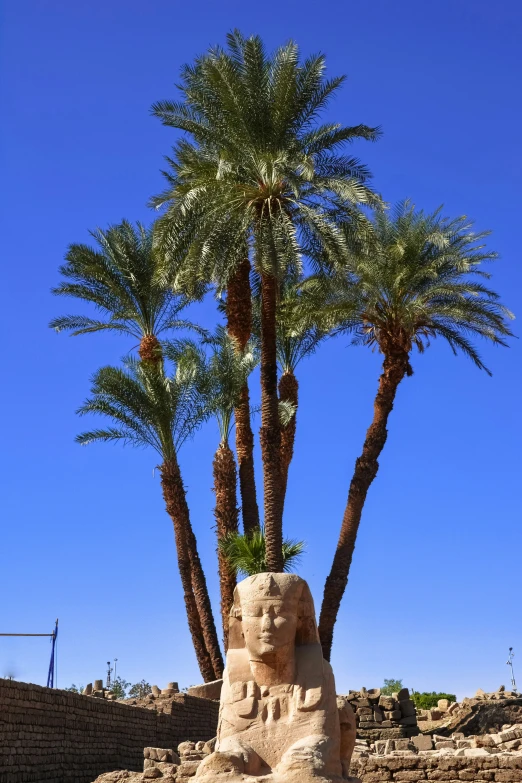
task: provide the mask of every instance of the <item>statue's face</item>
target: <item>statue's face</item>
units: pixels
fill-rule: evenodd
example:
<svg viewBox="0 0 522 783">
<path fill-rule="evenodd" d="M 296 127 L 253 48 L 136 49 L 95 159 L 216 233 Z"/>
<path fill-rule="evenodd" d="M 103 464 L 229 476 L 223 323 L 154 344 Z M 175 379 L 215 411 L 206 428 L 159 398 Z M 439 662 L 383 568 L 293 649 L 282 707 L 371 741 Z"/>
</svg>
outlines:
<svg viewBox="0 0 522 783">
<path fill-rule="evenodd" d="M 242 629 L 247 649 L 252 660 L 259 659 L 295 642 L 296 631 L 298 618 L 296 612 L 282 601 L 264 601 L 251 603 L 242 608 Z"/>
</svg>

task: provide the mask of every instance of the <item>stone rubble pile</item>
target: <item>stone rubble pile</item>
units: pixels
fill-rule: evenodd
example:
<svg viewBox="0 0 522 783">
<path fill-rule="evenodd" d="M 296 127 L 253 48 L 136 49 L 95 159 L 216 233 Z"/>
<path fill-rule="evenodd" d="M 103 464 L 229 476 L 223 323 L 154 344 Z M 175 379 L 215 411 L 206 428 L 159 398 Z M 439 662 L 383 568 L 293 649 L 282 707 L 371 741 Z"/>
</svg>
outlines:
<svg viewBox="0 0 522 783">
<path fill-rule="evenodd" d="M 154 779 L 161 779 L 163 783 L 185 783 L 195 776 L 197 769 L 203 758 L 213 752 L 215 744 L 215 739 L 208 742 L 183 742 L 178 745 L 177 752 L 172 749 L 168 749 L 148 747 L 144 749 L 144 769 L 142 773 L 120 770 L 104 774 L 98 777 L 94 783 L 118 783 L 125 780 L 129 783 L 140 783 Z"/>
<path fill-rule="evenodd" d="M 417 710 L 417 720 L 419 723 L 426 722 L 434 722 L 443 721 L 450 717 L 453 719 L 459 712 L 464 711 L 468 707 L 478 702 L 491 701 L 501 701 L 520 698 L 520 694 L 510 691 L 505 691 L 505 686 L 501 685 L 497 691 L 486 693 L 482 689 L 478 689 L 474 697 L 466 697 L 460 702 L 450 702 L 446 699 L 442 699 L 438 701 L 437 708 L 433 708 L 429 710 Z"/>
<path fill-rule="evenodd" d="M 386 755 L 397 752 L 404 753 L 422 754 L 432 756 L 445 756 L 450 755 L 468 757 L 479 757 L 492 754 L 507 753 L 515 753 L 522 758 L 522 724 L 503 725 L 501 732 L 467 736 L 460 732 L 455 733 L 448 737 L 436 735 L 420 735 L 410 738 L 381 740 L 371 743 L 361 739 L 357 739 L 354 751 L 354 757 L 368 757 L 372 755 Z"/>
<path fill-rule="evenodd" d="M 156 685 L 151 686 L 151 693 L 139 698 L 120 699 L 109 689 L 104 687 L 103 680 L 95 680 L 94 683 L 90 683 L 83 689 L 82 694 L 83 695 L 110 700 L 118 700 L 134 706 L 147 706 L 158 698 L 168 699 L 180 692 L 177 682 L 169 682 L 166 688 L 161 689 Z"/>
<path fill-rule="evenodd" d="M 522 783 L 522 723 L 511 726 L 505 726 L 496 734 L 465 737 L 461 734 L 455 734 L 450 738 L 438 736 L 420 735 L 410 738 L 379 740 L 374 743 L 357 738 L 349 774 L 359 777 L 362 783 L 379 783 L 385 781 L 416 783 L 423 781 L 446 781 L 450 783 L 482 783 L 487 780 L 496 783 Z M 139 773 L 120 770 L 100 775 L 93 783 L 145 783 L 156 778 L 163 783 L 188 783 L 193 778 L 203 758 L 214 751 L 215 739 L 208 742 L 182 742 L 176 750 L 150 747 L 144 749 L 144 771 Z"/>
<path fill-rule="evenodd" d="M 358 691 L 350 691 L 344 698 L 349 701 L 355 713 L 358 736 L 376 740 L 377 736 L 386 738 L 401 737 L 406 737 L 417 733 L 417 720 L 415 706 L 410 697 L 408 689 L 404 688 L 400 691 L 389 696 L 382 694 L 380 688 L 368 689 L 363 687 Z"/>
</svg>

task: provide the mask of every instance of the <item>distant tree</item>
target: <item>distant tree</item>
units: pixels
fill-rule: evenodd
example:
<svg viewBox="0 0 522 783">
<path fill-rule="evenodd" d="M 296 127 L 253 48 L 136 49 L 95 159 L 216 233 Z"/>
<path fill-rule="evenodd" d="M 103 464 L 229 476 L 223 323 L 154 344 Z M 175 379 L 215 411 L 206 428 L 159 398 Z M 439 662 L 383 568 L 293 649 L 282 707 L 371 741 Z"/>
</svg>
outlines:
<svg viewBox="0 0 522 783">
<path fill-rule="evenodd" d="M 425 710 L 436 708 L 439 700 L 446 699 L 450 702 L 456 702 L 456 695 L 442 692 L 438 693 L 434 692 L 425 692 L 421 693 L 417 692 L 413 692 L 411 697 L 414 702 L 417 709 L 427 709 Z"/>
<path fill-rule="evenodd" d="M 122 699 L 126 698 L 127 694 L 127 690 L 131 684 L 120 677 L 118 677 L 113 680 L 111 687 L 111 692 L 115 695 L 117 699 Z"/>
<path fill-rule="evenodd" d="M 128 695 L 131 698 L 142 698 L 148 695 L 151 691 L 151 685 L 144 680 L 131 686 Z"/>
<path fill-rule="evenodd" d="M 84 689 L 84 685 L 77 686 L 73 683 L 72 685 L 63 690 L 67 691 L 80 694 L 82 693 Z"/>
<path fill-rule="evenodd" d="M 394 693 L 398 693 L 403 687 L 402 679 L 384 679 L 384 684 L 381 688 L 381 694 L 390 696 Z"/>
</svg>

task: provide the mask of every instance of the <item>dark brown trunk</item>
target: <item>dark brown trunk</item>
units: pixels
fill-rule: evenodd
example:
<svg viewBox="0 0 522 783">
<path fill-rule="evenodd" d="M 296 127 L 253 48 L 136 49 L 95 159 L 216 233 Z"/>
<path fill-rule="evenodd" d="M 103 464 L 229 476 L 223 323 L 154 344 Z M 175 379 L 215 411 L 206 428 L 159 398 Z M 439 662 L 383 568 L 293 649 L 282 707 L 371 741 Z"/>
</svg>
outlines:
<svg viewBox="0 0 522 783">
<path fill-rule="evenodd" d="M 236 488 L 237 484 L 237 473 L 234 455 L 228 444 L 221 443 L 213 460 L 214 490 L 216 499 L 215 512 L 218 549 L 218 559 L 224 646 L 226 652 L 228 648 L 229 615 L 233 602 L 234 589 L 236 585 L 236 574 L 230 566 L 219 545 L 222 540 L 230 534 L 238 532 L 238 513 Z"/>
<path fill-rule="evenodd" d="M 261 272 L 261 424 L 260 437 L 263 465 L 264 487 L 264 521 L 266 548 L 266 560 L 268 572 L 283 572 L 282 537 L 281 471 L 280 458 L 281 434 L 279 420 L 277 384 L 276 321 L 277 281 L 274 276 Z"/>
<path fill-rule="evenodd" d="M 191 525 L 189 524 L 187 535 L 188 548 L 192 575 L 192 584 L 207 649 L 209 653 L 217 680 L 222 677 L 224 666 L 223 659 L 219 644 L 218 637 L 204 573 L 199 556 L 196 538 Z"/>
<path fill-rule="evenodd" d="M 296 377 L 292 371 L 285 371 L 281 377 L 279 383 L 279 400 L 290 403 L 296 409 L 294 414 L 286 426 L 281 427 L 281 444 L 280 451 L 281 473 L 281 502 L 284 509 L 289 467 L 293 457 L 296 427 L 296 417 L 298 402 L 298 382 Z"/>
<path fill-rule="evenodd" d="M 210 657 L 216 680 L 222 676 L 224 666 L 208 592 L 205 576 L 201 564 L 198 551 L 196 538 L 191 525 L 189 511 L 186 499 L 186 495 L 177 461 L 170 460 L 169 464 L 172 477 L 176 479 L 178 488 L 178 509 L 180 524 L 184 529 L 187 551 L 190 564 L 192 587 L 206 648 Z"/>
<path fill-rule="evenodd" d="M 218 679 L 209 654 L 206 645 L 192 585 L 191 566 L 186 536 L 186 509 L 185 493 L 177 463 L 169 461 L 162 464 L 160 469 L 162 489 L 167 511 L 173 522 L 179 570 L 181 578 L 188 623 L 200 671 L 205 683 Z"/>
<path fill-rule="evenodd" d="M 378 460 L 387 439 L 387 421 L 393 405 L 398 385 L 409 370 L 408 353 L 402 352 L 397 354 L 386 356 L 383 363 L 383 371 L 380 377 L 378 390 L 374 404 L 374 413 L 373 420 L 367 432 L 361 456 L 356 460 L 336 551 L 330 572 L 326 580 L 319 622 L 319 633 L 325 659 L 330 661 L 334 627 L 347 582 L 358 530 L 363 508 L 368 490 L 377 473 L 379 465 Z"/>
<path fill-rule="evenodd" d="M 244 534 L 251 534 L 260 524 L 254 470 L 254 438 L 251 424 L 249 390 L 247 382 L 242 389 L 239 404 L 235 411 L 235 434 Z M 244 350 L 250 338 L 252 329 L 252 304 L 250 278 L 250 262 L 247 255 L 229 280 L 227 290 L 227 327 L 229 335 L 236 340 L 240 351 Z"/>
</svg>

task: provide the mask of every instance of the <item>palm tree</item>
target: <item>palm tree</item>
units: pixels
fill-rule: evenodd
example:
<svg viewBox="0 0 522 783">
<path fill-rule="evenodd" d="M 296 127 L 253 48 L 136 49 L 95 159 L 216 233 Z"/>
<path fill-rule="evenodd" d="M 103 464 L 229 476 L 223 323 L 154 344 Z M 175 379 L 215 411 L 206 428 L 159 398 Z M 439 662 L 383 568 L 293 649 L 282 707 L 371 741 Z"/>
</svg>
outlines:
<svg viewBox="0 0 522 783">
<path fill-rule="evenodd" d="M 242 535 L 238 533 L 231 533 L 220 542 L 220 550 L 234 572 L 249 576 L 268 571 L 266 560 L 266 541 L 263 529 L 257 529 L 250 535 Z M 287 572 L 294 570 L 299 562 L 304 549 L 304 542 L 284 539 L 282 548 L 283 570 Z"/>
<path fill-rule="evenodd" d="M 299 384 L 295 373 L 298 365 L 303 359 L 312 355 L 328 335 L 313 319 L 313 306 L 309 295 L 307 305 L 312 314 L 312 319 L 302 319 L 301 314 L 302 309 L 301 302 L 302 297 L 301 286 L 306 285 L 306 281 L 286 281 L 281 287 L 281 293 L 278 305 L 277 324 L 277 354 L 281 375 L 279 381 L 279 399 L 292 407 L 293 412 L 288 421 L 281 426 L 281 470 L 282 502 L 284 503 L 286 492 L 289 466 L 293 457 L 296 429 Z M 318 309 L 322 300 L 316 303 Z"/>
<path fill-rule="evenodd" d="M 479 278 L 490 277 L 481 268 L 482 262 L 496 259 L 496 253 L 487 250 L 482 242 L 489 232 L 473 233 L 471 222 L 464 217 L 449 219 L 441 215 L 440 209 L 430 215 L 417 210 L 407 201 L 396 206 L 391 216 L 382 211 L 376 213 L 374 223 L 374 241 L 366 253 L 360 252 L 352 259 L 352 274 L 341 280 L 315 281 L 315 285 L 321 288 L 326 301 L 321 314 L 324 328 L 353 334 L 355 343 L 378 349 L 383 356 L 383 365 L 374 406 L 373 420 L 367 432 L 361 454 L 356 461 L 333 563 L 325 585 L 319 628 L 324 657 L 330 657 L 334 626 L 346 586 L 364 503 L 370 486 L 378 471 L 378 459 L 387 439 L 387 424 L 399 385 L 404 377 L 414 374 L 409 360 L 414 347 L 422 354 L 434 338 L 443 337 L 456 355 L 460 351 L 490 375 L 472 341 L 472 337 L 482 337 L 494 344 L 506 345 L 506 338 L 512 335 L 505 318 L 513 317 L 500 302 L 497 294 L 482 283 Z"/>
<path fill-rule="evenodd" d="M 93 304 L 103 317 L 96 319 L 80 315 L 67 315 L 52 320 L 50 326 L 59 332 L 67 330 L 77 335 L 102 331 L 113 331 L 133 337 L 139 341 L 138 353 L 141 359 L 163 374 L 162 346 L 159 339 L 165 332 L 175 329 L 188 329 L 204 333 L 196 324 L 178 317 L 190 302 L 201 297 L 204 291 L 204 286 L 194 286 L 190 297 L 173 290 L 160 281 L 158 273 L 160 258 L 154 248 L 154 228 L 145 228 L 140 222 L 134 226 L 125 220 L 120 224 L 91 232 L 97 247 L 80 244 L 71 244 L 66 255 L 66 263 L 59 270 L 65 279 L 53 292 L 58 295 L 73 297 Z M 189 553 L 195 555 L 191 573 L 197 602 L 203 618 L 209 614 L 210 602 L 193 532 L 191 527 L 187 532 L 190 543 Z M 210 638 L 216 665 L 215 640 Z"/>
<path fill-rule="evenodd" d="M 153 228 L 146 228 L 138 222 L 135 228 L 130 222 L 124 220 L 121 224 L 91 232 L 97 247 L 93 247 L 83 244 L 72 244 L 68 249 L 65 263 L 59 270 L 65 281 L 52 290 L 55 295 L 73 297 L 93 304 L 101 314 L 100 320 L 80 315 L 68 315 L 53 319 L 49 325 L 57 331 L 70 331 L 74 335 L 103 331 L 113 331 L 133 337 L 139 341 L 139 355 L 142 360 L 157 362 L 161 356 L 159 336 L 168 330 L 182 328 L 198 329 L 193 324 L 177 316 L 192 300 L 161 283 L 158 277 L 158 257 L 153 248 Z M 201 287 L 193 293 L 199 297 L 202 293 Z"/>
<path fill-rule="evenodd" d="M 182 583 L 189 627 L 201 673 L 206 682 L 219 679 L 224 668 L 206 584 L 198 553 L 196 540 L 192 528 L 178 458 L 179 449 L 208 415 L 201 389 L 202 381 L 192 367 L 178 366 L 171 376 L 165 374 L 163 366 L 127 358 L 123 369 L 107 366 L 97 371 L 93 378 L 91 396 L 79 409 L 80 416 L 93 413 L 104 416 L 114 423 L 106 429 L 94 429 L 77 436 L 77 442 L 84 444 L 100 441 L 106 442 L 121 441 L 124 445 L 149 446 L 161 457 L 160 471 L 163 496 L 174 527 L 179 567 Z"/>
<path fill-rule="evenodd" d="M 236 460 L 229 442 L 234 420 L 234 413 L 248 378 L 258 361 L 257 356 L 250 344 L 242 352 L 223 327 L 219 326 L 214 334 L 203 341 L 211 347 L 211 354 L 208 360 L 202 347 L 190 342 L 166 344 L 166 356 L 188 367 L 191 361 L 197 375 L 204 380 L 202 386 L 206 412 L 214 416 L 218 424 L 220 439 L 213 461 L 214 490 L 216 501 L 215 510 L 222 621 L 225 652 L 228 648 L 229 615 L 236 583 L 235 571 L 231 568 L 219 545 L 224 538 L 238 532 L 237 477 Z"/>
<path fill-rule="evenodd" d="M 178 237 L 181 225 L 191 249 L 185 256 L 184 271 L 173 276 L 175 281 L 187 277 L 224 286 L 243 256 L 246 242 L 252 249 L 254 270 L 261 283 L 261 443 L 264 485 L 264 519 L 268 565 L 273 572 L 282 570 L 282 506 L 277 374 L 276 317 L 279 283 L 286 271 L 301 268 L 301 250 L 319 244 L 338 257 L 345 248 L 345 241 L 333 218 L 340 206 L 352 213 L 354 225 L 364 224 L 357 207 L 362 203 L 375 204 L 378 200 L 366 184 L 370 173 L 355 159 L 340 155 L 340 147 L 356 138 L 376 139 L 378 130 L 361 125 L 343 128 L 335 124 L 317 125 L 317 118 L 344 79 L 325 80 L 325 57 L 313 56 L 301 63 L 297 46 L 291 41 L 269 58 L 259 37 L 245 38 L 237 31 L 228 36 L 228 50 L 214 49 L 182 70 L 182 103 L 163 101 L 154 104 L 151 111 L 166 125 L 190 134 L 177 143 L 166 174 L 168 188 L 151 203 L 166 210 L 158 222 L 159 241 L 166 254 L 170 253 L 171 237 Z"/>
</svg>

